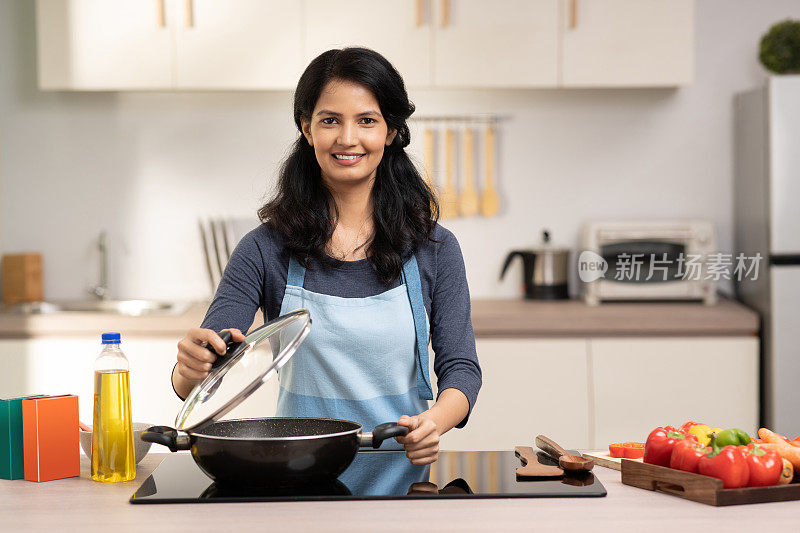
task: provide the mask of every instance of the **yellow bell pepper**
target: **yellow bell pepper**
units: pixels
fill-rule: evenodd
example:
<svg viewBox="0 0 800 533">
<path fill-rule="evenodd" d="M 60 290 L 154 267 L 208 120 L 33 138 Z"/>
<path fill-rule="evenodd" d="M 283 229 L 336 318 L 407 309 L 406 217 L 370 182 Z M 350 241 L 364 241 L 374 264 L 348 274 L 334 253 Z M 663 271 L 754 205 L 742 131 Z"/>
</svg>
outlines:
<svg viewBox="0 0 800 533">
<path fill-rule="evenodd" d="M 710 435 L 715 432 L 719 433 L 722 430 L 719 428 L 711 428 L 710 426 L 703 424 L 696 424 L 689 429 L 689 433 L 697 437 L 699 443 L 703 446 L 708 446 L 710 441 Z"/>
</svg>

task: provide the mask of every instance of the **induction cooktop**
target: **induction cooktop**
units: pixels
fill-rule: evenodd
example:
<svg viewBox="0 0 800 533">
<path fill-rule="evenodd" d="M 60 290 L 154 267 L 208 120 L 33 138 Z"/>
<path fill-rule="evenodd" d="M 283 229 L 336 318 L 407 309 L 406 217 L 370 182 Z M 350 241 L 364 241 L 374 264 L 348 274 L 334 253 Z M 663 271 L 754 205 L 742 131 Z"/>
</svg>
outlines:
<svg viewBox="0 0 800 533">
<path fill-rule="evenodd" d="M 221 486 L 215 483 L 202 472 L 189 454 L 180 453 L 167 456 L 131 497 L 130 502 L 134 504 L 269 501 L 367 500 L 374 499 L 448 498 L 528 498 L 551 497 L 601 497 L 607 495 L 604 486 L 592 473 L 560 478 L 516 478 L 516 468 L 522 464 L 512 451 L 483 451 L 441 452 L 437 461 L 431 465 L 412 465 L 402 451 L 376 451 L 366 450 L 359 452 L 351 465 L 338 479 L 289 488 L 269 487 L 252 488 Z M 540 453 L 540 461 L 549 464 L 550 458 Z"/>
</svg>

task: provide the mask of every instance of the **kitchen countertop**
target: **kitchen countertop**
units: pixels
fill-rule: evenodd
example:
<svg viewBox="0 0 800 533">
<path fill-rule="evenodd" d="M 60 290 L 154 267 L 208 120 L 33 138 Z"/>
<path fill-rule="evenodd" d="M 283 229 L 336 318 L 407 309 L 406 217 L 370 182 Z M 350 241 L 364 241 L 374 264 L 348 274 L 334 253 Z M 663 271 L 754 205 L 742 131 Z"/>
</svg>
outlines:
<svg viewBox="0 0 800 533">
<path fill-rule="evenodd" d="M 739 302 L 722 297 L 718 305 L 708 306 L 693 302 L 624 302 L 604 303 L 598 306 L 588 306 L 581 300 L 547 301 L 515 300 L 475 300 L 472 304 L 472 320 L 476 337 L 535 337 L 582 336 L 586 337 L 615 336 L 748 336 L 758 334 L 760 324 L 759 315 Z"/>
<path fill-rule="evenodd" d="M 3 529 L 13 531 L 134 531 L 138 533 L 157 530 L 186 531 L 274 530 L 279 531 L 333 531 L 367 529 L 386 531 L 529 531 L 534 530 L 575 532 L 632 531 L 721 531 L 728 530 L 793 531 L 800 513 L 800 501 L 734 506 L 717 508 L 662 494 L 622 485 L 619 472 L 601 467 L 593 469 L 608 491 L 606 498 L 504 499 L 312 502 L 281 502 L 132 505 L 127 499 L 167 454 L 151 453 L 139 465 L 136 479 L 131 482 L 107 485 L 90 481 L 88 458 L 81 456 L 81 477 L 40 483 L 0 480 L 0 513 Z"/>
<path fill-rule="evenodd" d="M 476 337 L 545 337 L 640 336 L 750 336 L 759 332 L 759 315 L 738 302 L 723 298 L 717 306 L 705 306 L 699 303 L 678 302 L 656 303 L 606 303 L 596 307 L 587 306 L 580 300 L 552 301 L 536 301 L 516 299 L 476 299 L 472 301 L 472 320 Z M 119 331 L 126 336 L 166 336 L 180 338 L 191 328 L 200 326 L 209 302 L 196 302 L 180 315 L 152 315 L 139 317 L 96 313 L 79 313 L 75 312 L 37 315 L 0 314 L 0 338 L 28 338 L 46 336 L 94 335 L 99 331 Z M 257 312 L 253 328 L 264 323 Z"/>
</svg>

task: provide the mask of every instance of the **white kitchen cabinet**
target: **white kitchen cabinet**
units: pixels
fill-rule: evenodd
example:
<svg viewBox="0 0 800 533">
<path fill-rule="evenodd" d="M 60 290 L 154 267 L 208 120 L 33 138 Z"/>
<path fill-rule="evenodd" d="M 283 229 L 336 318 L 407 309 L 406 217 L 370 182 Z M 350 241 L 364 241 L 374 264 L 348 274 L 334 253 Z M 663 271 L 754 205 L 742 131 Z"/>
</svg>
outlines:
<svg viewBox="0 0 800 533">
<path fill-rule="evenodd" d="M 565 87 L 607 87 L 672 86 L 690 83 L 693 78 L 694 28 L 694 13 L 693 0 L 564 0 L 561 19 L 562 45 L 561 85 Z"/>
<path fill-rule="evenodd" d="M 303 69 L 302 3 L 295 0 L 138 0 L 37 0 L 37 26 L 39 65 L 39 86 L 43 89 L 100 90 L 176 89 L 289 89 L 294 87 Z"/>
<path fill-rule="evenodd" d="M 693 0 L 497 0 L 489 4 L 475 0 L 330 1 L 322 0 L 84 0 L 36 0 L 39 82 L 41 89 L 82 90 L 207 89 L 293 89 L 308 62 L 326 49 L 360 45 L 372 48 L 386 56 L 402 74 L 408 87 L 484 88 L 491 87 L 620 87 L 680 85 L 691 81 L 693 68 Z"/>
<path fill-rule="evenodd" d="M 528 338 L 512 339 L 478 338 L 476 344 L 484 382 L 467 427 L 452 430 L 441 438 L 441 450 L 510 450 L 516 445 L 533 445 L 536 434 L 544 434 L 571 448 L 602 448 L 614 441 L 642 441 L 653 427 L 695 420 L 723 427 L 739 427 L 754 434 L 758 426 L 759 341 L 757 337 L 691 337 L 579 338 Z M 0 339 L 0 396 L 11 397 L 32 394 L 78 394 L 81 419 L 91 424 L 93 393 L 93 363 L 101 349 L 99 336 L 46 337 L 23 340 Z M 131 364 L 132 411 L 135 421 L 172 425 L 182 404 L 171 388 L 170 375 L 175 361 L 177 337 L 123 336 L 122 348 Z M 277 403 L 277 380 L 272 380 L 224 418 L 240 418 L 274 416 Z M 436 382 L 430 353 L 430 370 L 436 398 Z"/>
<path fill-rule="evenodd" d="M 558 18 L 559 0 L 498 0 L 488 3 L 471 0 L 434 0 L 434 19 L 433 68 L 434 86 L 442 87 L 556 87 L 558 79 Z M 450 4 L 447 17 L 443 8 L 445 4 Z"/>
<path fill-rule="evenodd" d="M 351 46 L 362 46 L 376 50 L 387 58 L 402 75 L 407 86 L 414 87 L 431 86 L 431 3 L 438 0 L 409 0 L 376 2 L 372 0 L 348 0 L 344 2 L 331 2 L 327 0 L 305 0 L 305 65 L 321 53 L 330 49 Z"/>
<path fill-rule="evenodd" d="M 169 0 L 134 1 L 124 0 L 37 0 L 36 6 L 39 85 L 41 89 L 99 90 L 168 88 L 172 86 L 173 67 L 172 54 L 172 30 L 168 22 Z"/>
<path fill-rule="evenodd" d="M 0 364 L 5 370 L 0 376 L 0 397 L 12 397 L 34 394 L 74 394 L 79 396 L 80 419 L 91 425 L 93 404 L 93 364 L 102 349 L 98 336 L 46 337 L 22 340 L 12 339 L 0 340 Z M 129 361 L 130 367 L 131 400 L 133 421 L 172 426 L 183 402 L 173 392 L 170 375 L 176 360 L 178 338 L 123 336 L 121 347 Z M 277 403 L 277 380 L 272 380 L 224 418 L 274 416 Z"/>
<path fill-rule="evenodd" d="M 47 337 L 24 340 L 0 340 L 0 358 L 4 367 L 11 370 L 0 377 L 0 388 L 4 396 L 32 394 L 74 394 L 79 396 L 79 418 L 88 424 L 92 424 L 93 396 L 93 364 L 102 349 L 98 332 L 98 336 L 58 337 Z M 121 347 L 129 360 L 130 372 L 132 416 L 136 422 L 172 425 L 182 403 L 173 392 L 169 377 L 177 352 L 177 339 L 162 337 L 123 337 Z"/>
<path fill-rule="evenodd" d="M 589 446 L 589 417 L 587 357 L 586 339 L 486 339 L 478 338 L 477 351 L 483 374 L 483 384 L 469 421 L 464 429 L 453 429 L 442 437 L 440 448 L 444 450 L 511 450 L 516 445 L 534 446 L 535 435 L 544 434 L 569 447 L 584 448 Z"/>
<path fill-rule="evenodd" d="M 303 3 L 296 0 L 193 0 L 179 3 L 175 19 L 175 89 L 294 89 L 303 69 L 302 15 Z"/>
<path fill-rule="evenodd" d="M 612 442 L 643 441 L 654 427 L 666 425 L 679 425 L 691 419 L 721 427 L 737 427 L 754 434 L 758 427 L 759 342 L 757 337 L 649 338 L 596 338 L 589 341 L 590 372 L 593 392 L 591 398 L 593 448 L 603 448 Z"/>
</svg>

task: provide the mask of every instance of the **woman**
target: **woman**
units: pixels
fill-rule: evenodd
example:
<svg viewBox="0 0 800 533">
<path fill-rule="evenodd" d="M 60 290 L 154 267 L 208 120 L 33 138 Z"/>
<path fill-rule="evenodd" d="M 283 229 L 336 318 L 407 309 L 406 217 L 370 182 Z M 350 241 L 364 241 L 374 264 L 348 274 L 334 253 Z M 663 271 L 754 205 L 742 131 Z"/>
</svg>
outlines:
<svg viewBox="0 0 800 533">
<path fill-rule="evenodd" d="M 174 390 L 183 398 L 207 374 L 215 357 L 204 345 L 224 354 L 224 345 L 215 331 L 228 328 L 240 342 L 259 306 L 267 321 L 300 307 L 309 309 L 313 322 L 312 330 L 291 360 L 281 370 L 277 416 L 312 416 L 353 420 L 368 428 L 393 419 L 410 430 L 406 436 L 396 438 L 413 464 L 429 464 L 437 459 L 439 437 L 454 427 L 465 426 L 482 381 L 470 318 L 470 302 L 462 255 L 454 235 L 437 224 L 438 208 L 434 197 L 403 149 L 411 142 L 406 120 L 414 111 L 400 75 L 382 55 L 362 47 L 326 51 L 311 62 L 300 78 L 294 97 L 294 118 L 300 134 L 280 171 L 277 195 L 258 211 L 262 225 L 245 236 L 234 250 L 201 328 L 192 329 L 178 344 L 177 364 L 172 375 Z M 433 399 L 428 373 L 428 338 L 435 352 L 434 369 L 438 379 L 438 399 L 429 409 L 427 400 Z"/>
</svg>

